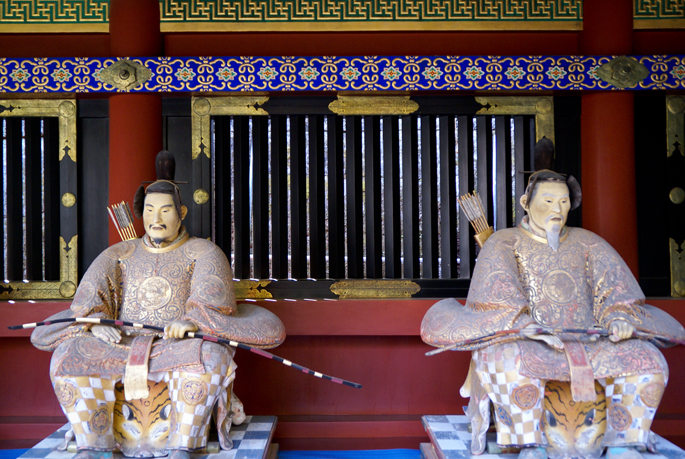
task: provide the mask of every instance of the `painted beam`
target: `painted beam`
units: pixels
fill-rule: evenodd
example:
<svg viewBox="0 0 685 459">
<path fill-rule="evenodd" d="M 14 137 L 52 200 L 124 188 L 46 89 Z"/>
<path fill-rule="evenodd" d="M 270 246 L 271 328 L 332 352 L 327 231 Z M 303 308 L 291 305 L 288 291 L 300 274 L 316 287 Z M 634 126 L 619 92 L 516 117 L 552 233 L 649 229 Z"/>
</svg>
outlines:
<svg viewBox="0 0 685 459">
<path fill-rule="evenodd" d="M 126 90 L 132 93 L 196 93 L 262 91 L 400 91 L 519 90 L 617 90 L 615 86 L 600 79 L 597 73 L 599 67 L 611 61 L 616 56 L 379 56 L 247 57 L 230 56 L 226 57 L 137 57 L 128 59 L 149 69 L 152 76 L 141 85 Z M 0 58 L 0 93 L 24 94 L 29 93 L 115 93 L 124 91 L 104 82 L 100 72 L 117 62 L 118 58 Z M 636 85 L 625 90 L 669 90 L 685 88 L 685 54 L 631 56 L 646 68 L 646 77 Z"/>
</svg>

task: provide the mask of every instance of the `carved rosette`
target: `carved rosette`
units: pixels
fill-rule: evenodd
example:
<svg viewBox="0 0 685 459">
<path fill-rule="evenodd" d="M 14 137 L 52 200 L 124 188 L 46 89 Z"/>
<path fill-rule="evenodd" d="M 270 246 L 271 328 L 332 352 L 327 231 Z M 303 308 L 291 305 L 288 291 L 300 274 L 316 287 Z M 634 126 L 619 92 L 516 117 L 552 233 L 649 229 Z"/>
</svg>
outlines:
<svg viewBox="0 0 685 459">
<path fill-rule="evenodd" d="M 634 87 L 649 75 L 649 71 L 642 63 L 638 62 L 635 58 L 626 56 L 619 56 L 597 68 L 596 74 L 600 79 L 621 89 Z"/>
<path fill-rule="evenodd" d="M 151 78 L 152 74 L 151 70 L 136 62 L 126 59 L 122 59 L 107 67 L 99 73 L 100 78 L 103 82 L 123 91 L 128 91 L 137 87 L 142 86 L 145 82 Z"/>
</svg>

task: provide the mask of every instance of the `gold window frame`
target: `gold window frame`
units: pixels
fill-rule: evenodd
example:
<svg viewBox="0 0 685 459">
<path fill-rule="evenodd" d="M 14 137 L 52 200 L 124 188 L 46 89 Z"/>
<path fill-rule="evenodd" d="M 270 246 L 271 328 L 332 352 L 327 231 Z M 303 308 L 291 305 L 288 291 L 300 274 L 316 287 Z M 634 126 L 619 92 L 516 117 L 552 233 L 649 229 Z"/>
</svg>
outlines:
<svg viewBox="0 0 685 459">
<path fill-rule="evenodd" d="M 1 283 L 0 300 L 30 300 L 67 299 L 73 297 L 78 283 L 78 235 L 74 234 L 67 242 L 64 228 L 65 219 L 69 216 L 75 219 L 77 214 L 76 147 L 76 118 L 77 109 L 75 100 L 57 99 L 10 99 L 0 101 L 0 117 L 58 117 L 59 123 L 60 194 L 62 194 L 60 209 L 60 277 L 59 281 L 18 281 L 12 280 L 8 283 Z M 64 173 L 70 176 L 67 181 Z"/>
</svg>

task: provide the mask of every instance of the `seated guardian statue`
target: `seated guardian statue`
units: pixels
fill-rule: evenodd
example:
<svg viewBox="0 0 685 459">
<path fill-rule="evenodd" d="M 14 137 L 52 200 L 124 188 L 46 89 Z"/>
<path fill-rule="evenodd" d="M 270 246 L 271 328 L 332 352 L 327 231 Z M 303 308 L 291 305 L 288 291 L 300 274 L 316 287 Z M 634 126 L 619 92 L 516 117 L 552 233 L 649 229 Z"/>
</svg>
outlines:
<svg viewBox="0 0 685 459">
<path fill-rule="evenodd" d="M 224 253 L 210 241 L 190 236 L 182 224 L 187 210 L 181 203 L 179 188 L 173 180 L 175 165 L 169 152 L 160 152 L 157 159 L 158 179 L 145 189 L 141 186 L 134 200 L 134 213 L 143 219 L 145 230 L 144 237 L 118 243 L 105 250 L 91 265 L 81 281 L 70 308 L 53 318 L 80 317 L 116 319 L 165 328 L 163 339 L 158 339 L 157 332 L 132 327 L 82 324 L 55 324 L 34 330 L 32 341 L 37 348 L 54 352 L 51 362 L 50 375 L 57 398 L 75 433 L 78 450 L 77 459 L 108 458 L 117 447 L 112 430 L 116 383 L 122 380 L 127 400 L 147 399 L 148 383 L 167 382 L 170 401 L 168 439 L 164 450 L 146 452 L 135 456 L 169 455 L 174 459 L 188 459 L 188 453 L 206 447 L 211 412 L 217 401 L 231 399 L 230 385 L 235 377 L 234 348 L 198 339 L 181 339 L 185 333 L 197 331 L 263 348 L 275 347 L 285 339 L 285 331 L 282 322 L 269 311 L 254 305 L 236 305 L 232 270 Z M 224 406 L 217 421 L 222 447 L 231 448 L 225 421 L 231 422 Z"/>
<path fill-rule="evenodd" d="M 606 446 L 608 459 L 640 459 L 639 450 L 653 449 L 650 427 L 668 380 L 668 366 L 660 351 L 648 341 L 631 338 L 634 331 L 653 333 L 670 338 L 683 339 L 685 331 L 677 321 L 661 310 L 644 304 L 644 296 L 630 270 L 615 250 L 599 236 L 583 229 L 566 227 L 568 212 L 580 205 L 581 193 L 578 181 L 548 170 L 533 173 L 520 203 L 527 213 L 518 227 L 499 230 L 487 240 L 479 254 L 465 307 L 452 299 L 438 302 L 426 313 L 421 328 L 422 340 L 438 348 L 456 344 L 455 349 L 473 351 L 469 378 L 462 394 L 472 398 L 467 413 L 472 423 L 472 453 L 483 453 L 491 403 L 495 406 L 498 445 L 521 447 L 520 459 L 579 456 L 589 458 L 599 457 Z M 603 386 L 606 397 L 606 429 L 599 445 L 586 445 L 582 451 L 555 451 L 545 436 L 543 411 L 546 381 L 570 381 L 574 402 L 594 401 L 596 397 L 595 380 Z M 608 339 L 586 334 L 562 332 L 553 330 L 590 329 L 594 327 L 609 329 Z M 495 335 L 491 340 L 462 345 L 463 341 L 511 329 L 522 329 L 524 333 Z M 540 333 L 541 326 L 550 332 Z"/>
</svg>

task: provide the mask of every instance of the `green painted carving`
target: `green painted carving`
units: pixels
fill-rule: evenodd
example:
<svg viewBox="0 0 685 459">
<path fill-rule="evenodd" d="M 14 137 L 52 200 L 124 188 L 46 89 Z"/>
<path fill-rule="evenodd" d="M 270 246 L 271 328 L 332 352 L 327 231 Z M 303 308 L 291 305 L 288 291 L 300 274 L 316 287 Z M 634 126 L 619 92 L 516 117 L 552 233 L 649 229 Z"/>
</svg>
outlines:
<svg viewBox="0 0 685 459">
<path fill-rule="evenodd" d="M 163 0 L 162 21 L 264 21 L 445 21 L 449 20 L 466 21 L 484 20 L 493 21 L 582 21 L 582 0 L 570 0 L 550 2 L 541 2 L 537 0 L 477 0 L 438 2 L 426 0 L 227 0 Z"/>
<path fill-rule="evenodd" d="M 634 0 L 634 19 L 685 19 L 685 5 L 682 1 L 664 0 Z"/>
<path fill-rule="evenodd" d="M 109 19 L 109 0 L 5 0 L 0 2 L 0 22 L 2 26 L 14 24 L 69 24 L 92 23 L 107 23 Z"/>
</svg>

